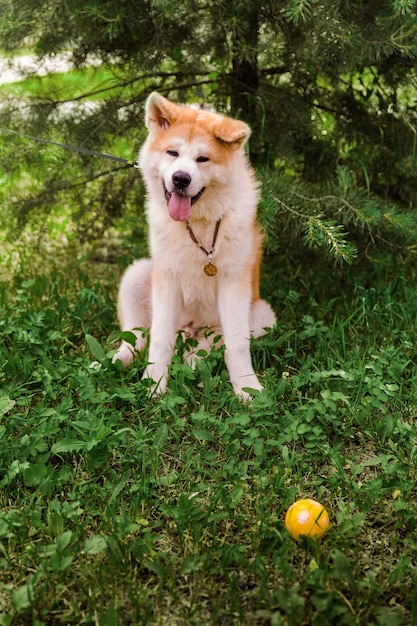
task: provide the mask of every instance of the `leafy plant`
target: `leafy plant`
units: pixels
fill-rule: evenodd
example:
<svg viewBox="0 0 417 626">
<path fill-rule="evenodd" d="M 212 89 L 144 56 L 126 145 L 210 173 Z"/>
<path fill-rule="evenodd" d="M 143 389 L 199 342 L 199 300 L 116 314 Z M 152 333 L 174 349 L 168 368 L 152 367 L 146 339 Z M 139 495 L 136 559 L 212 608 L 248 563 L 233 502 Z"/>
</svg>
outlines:
<svg viewBox="0 0 417 626">
<path fill-rule="evenodd" d="M 182 362 L 183 338 L 179 336 L 178 353 L 172 365 L 168 394 L 150 401 L 141 378 L 141 358 L 126 372 L 111 364 L 115 309 L 104 282 L 92 282 L 80 269 L 66 277 L 58 273 L 24 280 L 17 276 L 1 288 L 0 497 L 1 624 L 157 624 L 167 620 L 173 624 L 217 623 L 266 624 L 332 623 L 407 624 L 415 620 L 413 556 L 416 547 L 415 460 L 416 427 L 414 423 L 417 376 L 415 364 L 415 280 L 399 276 L 389 281 L 353 278 L 344 292 L 325 275 L 323 284 L 304 268 L 303 281 L 310 280 L 308 292 L 298 279 L 281 272 L 280 289 L 272 294 L 281 312 L 279 329 L 253 344 L 254 361 L 267 389 L 243 406 L 231 391 L 221 349 L 210 352 L 193 370 Z M 320 542 L 295 543 L 288 537 L 283 522 L 286 509 L 298 497 L 317 497 L 329 511 L 332 526 Z"/>
</svg>

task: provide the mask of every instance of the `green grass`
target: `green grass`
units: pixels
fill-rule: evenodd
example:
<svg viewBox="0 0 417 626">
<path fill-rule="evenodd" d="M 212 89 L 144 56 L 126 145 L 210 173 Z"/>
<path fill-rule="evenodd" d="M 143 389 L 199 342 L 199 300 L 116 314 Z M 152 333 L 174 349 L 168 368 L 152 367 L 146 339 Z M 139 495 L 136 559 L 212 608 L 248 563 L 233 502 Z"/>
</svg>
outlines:
<svg viewBox="0 0 417 626">
<path fill-rule="evenodd" d="M 82 99 L 84 101 L 95 101 L 122 94 L 126 97 L 131 93 L 131 82 L 124 86 L 125 79 L 120 71 L 115 68 L 98 66 L 72 70 L 67 72 L 58 72 L 39 77 L 35 76 L 26 78 L 16 82 L 0 85 L 0 93 L 3 97 L 36 98 L 58 102 L 62 102 Z"/>
<path fill-rule="evenodd" d="M 77 269 L 68 275 L 54 274 L 24 280 L 19 276 L 0 288 L 0 348 L 0 625 L 94 624 L 99 626 L 236 624 L 257 625 L 348 624 L 386 626 L 417 623 L 416 423 L 416 327 L 417 291 L 415 282 L 399 277 L 366 285 L 350 276 L 345 290 L 318 274 L 287 282 L 275 275 L 272 298 L 280 319 L 278 330 L 253 344 L 254 365 L 265 381 L 266 391 L 244 406 L 233 395 L 220 351 L 214 351 L 193 371 L 181 363 L 181 347 L 173 363 L 168 395 L 149 401 L 141 375 L 145 357 L 127 371 L 121 371 L 109 361 L 115 334 L 115 283 L 95 282 Z M 283 521 L 287 507 L 300 496 L 318 498 L 328 510 L 333 525 L 319 542 L 296 543 L 287 536 Z"/>
</svg>

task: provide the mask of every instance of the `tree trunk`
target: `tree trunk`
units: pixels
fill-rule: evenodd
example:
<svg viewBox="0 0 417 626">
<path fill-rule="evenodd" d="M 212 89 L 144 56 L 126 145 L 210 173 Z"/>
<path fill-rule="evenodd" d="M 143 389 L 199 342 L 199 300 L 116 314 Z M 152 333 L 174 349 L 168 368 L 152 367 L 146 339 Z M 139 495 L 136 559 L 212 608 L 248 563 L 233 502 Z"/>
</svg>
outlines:
<svg viewBox="0 0 417 626">
<path fill-rule="evenodd" d="M 233 39 L 233 60 L 231 78 L 231 112 L 233 116 L 242 119 L 250 125 L 252 133 L 249 145 L 251 161 L 255 163 L 259 155 L 259 140 L 261 124 L 258 101 L 259 73 L 258 75 L 258 11 L 257 2 L 252 2 L 238 15 L 239 24 Z"/>
</svg>

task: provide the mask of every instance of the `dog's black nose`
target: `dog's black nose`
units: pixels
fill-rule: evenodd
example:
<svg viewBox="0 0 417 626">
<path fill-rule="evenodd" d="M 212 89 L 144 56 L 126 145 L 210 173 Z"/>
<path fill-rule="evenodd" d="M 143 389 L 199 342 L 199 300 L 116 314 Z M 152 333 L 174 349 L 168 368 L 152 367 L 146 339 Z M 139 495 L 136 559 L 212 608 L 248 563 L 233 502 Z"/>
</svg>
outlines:
<svg viewBox="0 0 417 626">
<path fill-rule="evenodd" d="M 191 177 L 187 172 L 181 171 L 177 171 L 172 175 L 172 179 L 173 183 L 178 189 L 182 190 L 186 188 L 190 185 L 191 181 Z"/>
</svg>

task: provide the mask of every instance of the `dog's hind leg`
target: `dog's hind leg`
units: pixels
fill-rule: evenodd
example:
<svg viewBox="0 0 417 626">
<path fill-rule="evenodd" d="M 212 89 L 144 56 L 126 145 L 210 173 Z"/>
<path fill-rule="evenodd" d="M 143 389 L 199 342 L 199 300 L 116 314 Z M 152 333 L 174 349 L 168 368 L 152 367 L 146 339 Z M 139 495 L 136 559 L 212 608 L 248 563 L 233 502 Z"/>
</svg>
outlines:
<svg viewBox="0 0 417 626">
<path fill-rule="evenodd" d="M 135 351 L 141 351 L 145 346 L 146 340 L 141 329 L 150 327 L 152 316 L 152 261 L 149 259 L 144 259 L 135 262 L 128 267 L 122 278 L 119 289 L 118 304 L 118 315 L 120 324 L 122 331 L 130 331 L 136 335 L 136 341 L 134 349 L 130 343 L 123 341 L 115 354 L 113 358 L 113 362 L 121 360 L 125 367 L 130 365 L 133 359 Z"/>
<path fill-rule="evenodd" d="M 265 335 L 267 331 L 265 329 L 273 328 L 276 323 L 276 316 L 270 305 L 265 300 L 259 299 L 251 303 L 250 314 L 250 330 L 252 338 L 257 338 Z"/>
</svg>

